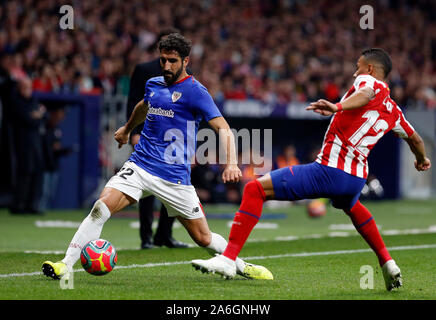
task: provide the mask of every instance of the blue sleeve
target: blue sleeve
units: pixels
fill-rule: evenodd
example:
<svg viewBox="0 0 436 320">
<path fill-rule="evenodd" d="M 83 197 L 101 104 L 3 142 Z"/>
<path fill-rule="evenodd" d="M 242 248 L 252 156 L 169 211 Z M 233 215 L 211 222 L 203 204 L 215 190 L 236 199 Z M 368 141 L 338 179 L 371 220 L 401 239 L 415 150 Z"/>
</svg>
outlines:
<svg viewBox="0 0 436 320">
<path fill-rule="evenodd" d="M 210 121 L 212 119 L 217 117 L 221 117 L 222 115 L 211 96 L 205 87 L 201 86 L 197 86 L 195 90 L 192 98 L 192 102 L 194 106 L 203 116 L 206 121 Z"/>
<path fill-rule="evenodd" d="M 145 104 L 147 105 L 149 100 L 149 96 L 150 90 L 149 80 L 148 80 L 145 85 L 145 92 L 144 97 L 143 99 Z"/>
</svg>

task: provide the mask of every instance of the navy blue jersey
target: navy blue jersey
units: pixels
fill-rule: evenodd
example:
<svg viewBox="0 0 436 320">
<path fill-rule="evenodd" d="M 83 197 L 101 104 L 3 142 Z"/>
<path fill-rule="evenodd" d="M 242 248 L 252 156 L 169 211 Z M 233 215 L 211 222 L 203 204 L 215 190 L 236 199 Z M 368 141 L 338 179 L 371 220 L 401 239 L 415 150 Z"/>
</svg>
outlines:
<svg viewBox="0 0 436 320">
<path fill-rule="evenodd" d="M 169 86 L 165 83 L 164 78 L 161 76 L 152 78 L 146 82 L 144 101 L 148 106 L 148 112 L 139 142 L 129 160 L 133 162 L 151 174 L 171 182 L 179 184 L 190 185 L 191 162 L 195 154 L 196 146 L 196 138 L 199 124 L 202 119 L 208 121 L 216 117 L 222 116 L 219 110 L 205 87 L 191 75 Z"/>
</svg>

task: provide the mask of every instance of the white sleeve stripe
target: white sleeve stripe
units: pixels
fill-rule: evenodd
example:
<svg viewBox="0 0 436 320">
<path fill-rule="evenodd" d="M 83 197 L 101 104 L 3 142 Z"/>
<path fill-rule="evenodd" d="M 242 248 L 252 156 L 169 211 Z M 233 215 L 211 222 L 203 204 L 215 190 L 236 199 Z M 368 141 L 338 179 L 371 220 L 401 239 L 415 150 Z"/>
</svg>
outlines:
<svg viewBox="0 0 436 320">
<path fill-rule="evenodd" d="M 414 129 L 408 121 L 403 117 L 401 112 L 395 124 L 395 126 L 392 130 L 396 133 L 397 133 L 400 138 L 408 138 L 408 133 L 407 135 L 406 129 L 409 128 L 414 131 L 416 131 Z"/>
</svg>

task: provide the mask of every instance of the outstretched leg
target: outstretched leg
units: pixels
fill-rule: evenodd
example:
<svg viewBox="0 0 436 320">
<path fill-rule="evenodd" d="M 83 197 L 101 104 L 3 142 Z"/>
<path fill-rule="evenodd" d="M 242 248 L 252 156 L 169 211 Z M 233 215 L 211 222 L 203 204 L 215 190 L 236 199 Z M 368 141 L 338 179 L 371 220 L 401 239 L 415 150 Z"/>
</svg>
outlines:
<svg viewBox="0 0 436 320">
<path fill-rule="evenodd" d="M 374 219 L 372 215 L 369 210 L 358 201 L 350 210 L 344 210 L 347 215 L 351 218 L 352 222 L 356 229 L 369 245 L 378 257 L 379 263 L 382 267 L 387 261 L 392 259 L 388 251 L 380 234 Z"/>
<path fill-rule="evenodd" d="M 379 263 L 382 268 L 384 278 L 387 290 L 391 290 L 402 285 L 401 272 L 395 262 L 391 257 L 386 247 L 375 222 L 369 210 L 360 203 L 358 200 L 355 205 L 350 210 L 344 210 L 351 219 L 356 229 L 372 249 L 378 257 Z"/>
<path fill-rule="evenodd" d="M 240 208 L 236 214 L 231 229 L 228 244 L 220 235 L 222 248 L 216 251 L 223 254 L 208 260 L 192 260 L 193 266 L 204 271 L 215 271 L 229 278 L 233 278 L 235 271 L 232 269 L 236 262 L 237 267 L 240 260 L 238 256 L 249 235 L 261 216 L 263 204 L 267 199 L 274 199 L 274 194 L 273 187 L 269 173 L 260 179 L 249 182 L 245 187 Z M 269 270 L 260 266 L 256 266 L 251 270 L 247 267 L 244 274 L 253 274 L 252 278 L 263 279 L 272 279 L 273 277 Z M 218 269 L 209 268 L 209 265 L 218 264 Z"/>
<path fill-rule="evenodd" d="M 249 235 L 259 220 L 261 215 L 264 202 L 268 199 L 274 198 L 274 194 L 272 181 L 269 174 L 259 179 L 251 181 L 245 186 L 240 207 L 235 216 L 229 236 L 229 242 L 226 249 L 223 254 L 225 256 L 233 260 L 238 256 Z"/>
</svg>

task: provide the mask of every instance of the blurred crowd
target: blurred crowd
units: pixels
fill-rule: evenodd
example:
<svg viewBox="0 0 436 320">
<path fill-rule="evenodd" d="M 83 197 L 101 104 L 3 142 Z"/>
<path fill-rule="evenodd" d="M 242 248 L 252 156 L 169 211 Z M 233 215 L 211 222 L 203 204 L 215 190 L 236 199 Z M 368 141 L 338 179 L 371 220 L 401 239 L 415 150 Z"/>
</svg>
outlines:
<svg viewBox="0 0 436 320">
<path fill-rule="evenodd" d="M 385 0 L 364 2 L 374 7 L 374 30 L 362 30 L 359 26 L 361 2 L 356 1 L 312 0 L 146 0 L 70 1 L 74 11 L 74 30 L 61 30 L 59 7 L 65 2 L 58 0 L 13 0 L 0 2 L 0 51 L 8 56 L 8 71 L 16 78 L 30 76 L 34 90 L 63 92 L 116 93 L 127 95 L 130 75 L 136 63 L 151 60 L 155 55 L 156 36 L 163 27 L 174 26 L 193 41 L 191 67 L 195 76 L 206 85 L 216 100 L 257 98 L 268 103 L 286 104 L 293 101 L 310 101 L 322 98 L 337 100 L 350 86 L 357 58 L 366 47 L 382 47 L 391 54 L 395 66 L 390 78 L 393 98 L 403 107 L 420 108 L 436 108 L 436 2 L 431 0 Z"/>
<path fill-rule="evenodd" d="M 202 203 L 231 203 L 240 204 L 243 188 L 248 182 L 273 170 L 299 164 L 306 161 L 301 161 L 296 148 L 292 143 L 283 147 L 275 157 L 269 158 L 264 155 L 257 154 L 253 149 L 249 150 L 250 156 L 250 163 L 244 163 L 242 153 L 239 153 L 239 159 L 238 163 L 242 173 L 242 177 L 239 183 L 229 184 L 224 184 L 221 177 L 225 165 L 219 165 L 217 159 L 208 158 L 208 164 L 202 165 L 196 164 L 192 165 L 191 180 Z M 319 148 L 309 155 L 311 161 L 314 160 Z M 257 162 L 253 159 L 258 159 Z"/>
<path fill-rule="evenodd" d="M 15 213 L 43 211 L 50 203 L 56 184 L 60 157 L 75 150 L 61 146 L 59 125 L 65 114 L 65 110 L 49 110 L 31 96 L 34 91 L 44 92 L 128 95 L 130 75 L 136 64 L 155 59 L 157 51 L 156 45 L 159 32 L 165 27 L 176 27 L 193 42 L 190 67 L 195 77 L 206 86 L 217 102 L 227 99 L 258 99 L 268 104 L 286 105 L 291 102 L 305 102 L 324 98 L 336 102 L 350 86 L 358 57 L 363 49 L 370 47 L 382 47 L 391 54 L 394 67 L 389 79 L 393 97 L 403 108 L 436 109 L 436 2 L 432 0 L 392 0 L 364 1 L 374 8 L 374 30 L 362 30 L 358 24 L 361 18 L 359 1 L 312 0 L 144 0 L 70 1 L 74 11 L 73 30 L 63 30 L 59 25 L 62 14 L 58 11 L 65 2 L 60 0 L 0 0 L 0 104 L 2 152 L 9 152 L 11 171 L 1 172 L 1 178 L 10 180 L 16 189 L 11 209 Z M 203 202 L 239 202 L 242 186 L 254 177 L 255 164 L 242 165 L 243 179 L 239 185 L 225 186 L 220 179 L 220 165 L 193 165 L 192 180 Z M 284 148 L 281 155 L 270 160 L 272 169 L 300 163 L 293 145 Z"/>
</svg>

